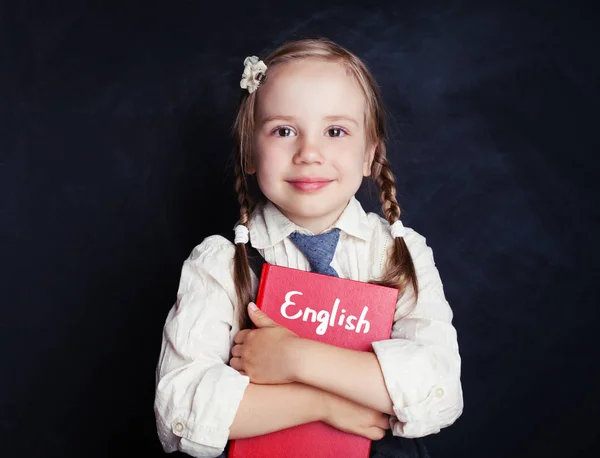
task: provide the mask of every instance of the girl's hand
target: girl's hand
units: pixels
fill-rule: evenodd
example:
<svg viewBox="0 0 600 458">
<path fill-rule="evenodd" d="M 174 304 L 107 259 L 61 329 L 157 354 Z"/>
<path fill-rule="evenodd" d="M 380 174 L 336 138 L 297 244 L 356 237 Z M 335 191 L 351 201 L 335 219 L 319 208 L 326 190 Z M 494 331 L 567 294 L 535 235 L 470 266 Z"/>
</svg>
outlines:
<svg viewBox="0 0 600 458">
<path fill-rule="evenodd" d="M 234 338 L 235 345 L 232 349 L 232 357 L 230 361 L 230 366 L 245 375 L 249 376 L 252 383 L 259 384 L 280 384 L 293 382 L 292 363 L 286 352 L 290 340 L 298 338 L 295 333 L 271 320 L 266 314 L 257 308 L 254 303 L 250 303 L 248 307 L 249 316 L 257 329 L 246 329 L 238 332 Z"/>
<path fill-rule="evenodd" d="M 385 430 L 390 429 L 389 419 L 389 415 L 383 413 L 328 392 L 324 392 L 325 415 L 324 422 L 337 429 L 345 432 L 365 437 L 371 440 L 377 440 L 382 439 L 385 435 Z"/>
</svg>

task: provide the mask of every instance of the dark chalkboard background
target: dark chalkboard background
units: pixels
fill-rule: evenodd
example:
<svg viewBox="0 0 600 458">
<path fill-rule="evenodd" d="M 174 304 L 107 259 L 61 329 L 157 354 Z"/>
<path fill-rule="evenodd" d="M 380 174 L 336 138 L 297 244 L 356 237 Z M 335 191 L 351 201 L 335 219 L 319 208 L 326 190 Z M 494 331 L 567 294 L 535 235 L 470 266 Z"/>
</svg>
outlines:
<svg viewBox="0 0 600 458">
<path fill-rule="evenodd" d="M 426 440 L 434 457 L 587 457 L 598 443 L 600 399 L 596 329 L 598 325 L 597 209 L 599 99 L 598 18 L 592 6 L 573 2 L 337 2 L 333 1 L 209 3 L 199 1 L 41 2 L 12 0 L 0 3 L 0 236 L 1 245 L 0 396 L 0 456 L 5 457 L 108 457 L 118 452 L 146 458 L 161 456 L 152 410 L 154 377 L 164 319 L 174 300 L 182 261 L 205 236 L 233 227 L 237 212 L 229 155 L 232 145 L 229 133 L 239 96 L 242 61 L 248 55 L 262 55 L 285 39 L 325 34 L 363 57 L 378 79 L 388 106 L 392 128 L 390 155 L 397 178 L 405 223 L 425 235 L 434 252 L 455 317 L 463 359 L 464 414 L 455 425 Z M 367 210 L 378 211 L 374 193 L 366 188 L 360 196 Z"/>
</svg>

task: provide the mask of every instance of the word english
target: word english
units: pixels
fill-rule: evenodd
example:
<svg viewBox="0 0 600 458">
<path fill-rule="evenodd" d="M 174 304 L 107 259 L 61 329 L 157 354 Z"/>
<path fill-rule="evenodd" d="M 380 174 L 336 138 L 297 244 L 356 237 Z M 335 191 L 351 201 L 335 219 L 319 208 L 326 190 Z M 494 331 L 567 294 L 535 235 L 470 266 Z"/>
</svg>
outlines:
<svg viewBox="0 0 600 458">
<path fill-rule="evenodd" d="M 366 318 L 368 307 L 364 307 L 359 317 L 352 315 L 345 316 L 346 310 L 342 309 L 338 318 L 337 314 L 340 303 L 340 299 L 336 299 L 333 305 L 331 312 L 327 310 L 323 310 L 317 311 L 307 307 L 298 310 L 294 313 L 290 314 L 290 308 L 297 304 L 291 300 L 294 295 L 303 295 L 298 291 L 289 291 L 285 297 L 285 301 L 280 308 L 281 315 L 285 318 L 291 320 L 301 319 L 305 322 L 320 322 L 315 331 L 319 335 L 324 335 L 329 327 L 340 326 L 344 325 L 344 329 L 360 333 L 361 331 L 365 334 L 369 332 L 370 328 L 370 323 Z"/>
</svg>

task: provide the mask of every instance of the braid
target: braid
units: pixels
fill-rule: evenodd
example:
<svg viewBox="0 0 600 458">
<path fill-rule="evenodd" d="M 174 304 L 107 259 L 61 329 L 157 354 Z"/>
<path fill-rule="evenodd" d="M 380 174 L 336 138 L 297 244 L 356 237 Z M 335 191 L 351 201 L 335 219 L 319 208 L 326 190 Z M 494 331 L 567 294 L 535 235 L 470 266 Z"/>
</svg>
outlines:
<svg viewBox="0 0 600 458">
<path fill-rule="evenodd" d="M 414 264 L 410 253 L 403 237 L 398 237 L 393 239 L 393 253 L 389 259 L 387 268 L 381 280 L 376 283 L 386 286 L 397 288 L 401 297 L 410 283 L 415 293 L 414 303 L 416 303 L 418 296 L 418 283 Z M 395 179 L 385 155 L 385 150 L 380 144 L 375 154 L 373 168 L 373 177 L 379 191 L 379 198 L 382 205 L 383 214 L 390 225 L 399 219 L 401 212 L 400 207 L 396 198 L 396 190 Z"/>
<path fill-rule="evenodd" d="M 379 166 L 379 174 L 374 178 L 379 190 L 379 199 L 382 205 L 382 210 L 387 221 L 391 224 L 400 218 L 400 208 L 396 198 L 396 189 L 394 176 L 389 166 L 389 162 L 386 157 L 377 153 L 374 159 Z"/>
<path fill-rule="evenodd" d="M 234 280 L 239 307 L 239 324 L 240 330 L 250 328 L 251 324 L 246 308 L 248 304 L 253 298 L 250 271 L 245 243 L 235 243 L 234 268 Z M 240 207 L 240 217 L 238 224 L 246 226 L 249 221 L 252 210 L 254 205 L 249 191 L 247 181 L 241 165 L 241 161 L 235 160 L 235 185 Z"/>
</svg>

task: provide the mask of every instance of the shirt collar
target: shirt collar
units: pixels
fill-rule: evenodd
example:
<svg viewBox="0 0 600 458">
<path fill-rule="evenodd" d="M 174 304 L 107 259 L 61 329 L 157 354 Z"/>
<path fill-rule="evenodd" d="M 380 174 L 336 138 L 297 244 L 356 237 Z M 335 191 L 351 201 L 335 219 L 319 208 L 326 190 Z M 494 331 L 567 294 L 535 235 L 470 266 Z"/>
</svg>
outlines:
<svg viewBox="0 0 600 458">
<path fill-rule="evenodd" d="M 266 201 L 258 206 L 254 212 L 248 224 L 251 244 L 254 248 L 263 249 L 274 246 L 290 235 L 293 231 L 298 231 L 305 234 L 313 234 L 308 230 L 298 226 L 290 220 L 270 201 Z M 330 228 L 337 228 L 349 235 L 367 241 L 371 239 L 372 232 L 369 224 L 368 217 L 358 200 L 353 196 L 345 209 L 338 219 Z"/>
</svg>

